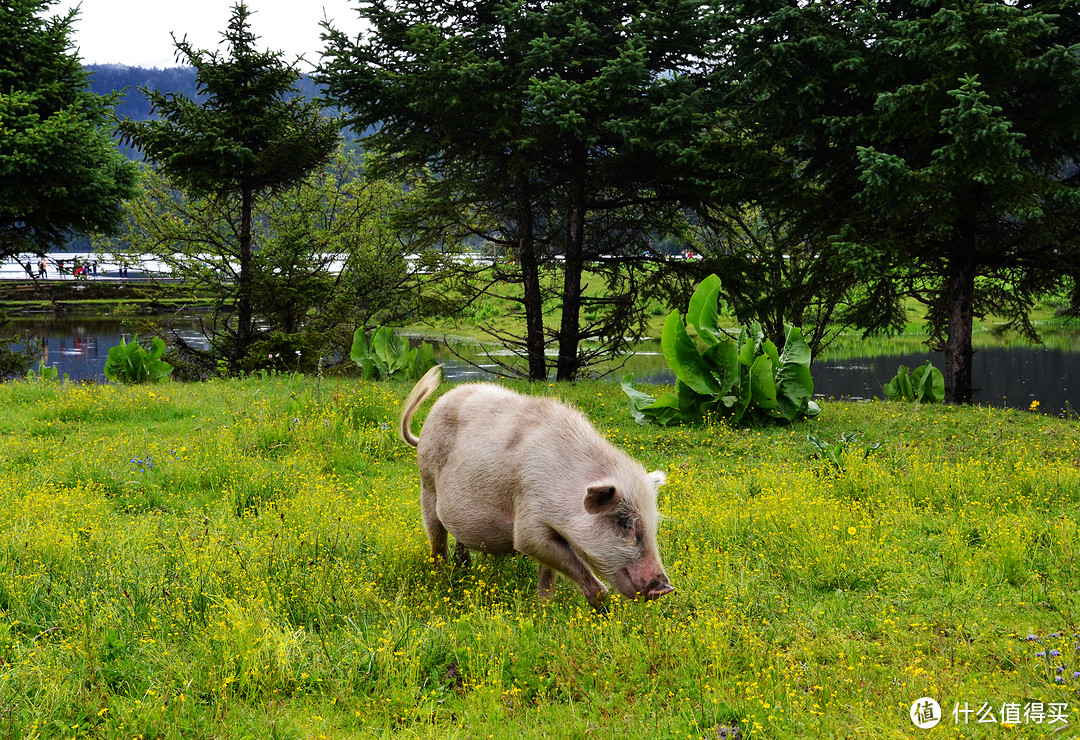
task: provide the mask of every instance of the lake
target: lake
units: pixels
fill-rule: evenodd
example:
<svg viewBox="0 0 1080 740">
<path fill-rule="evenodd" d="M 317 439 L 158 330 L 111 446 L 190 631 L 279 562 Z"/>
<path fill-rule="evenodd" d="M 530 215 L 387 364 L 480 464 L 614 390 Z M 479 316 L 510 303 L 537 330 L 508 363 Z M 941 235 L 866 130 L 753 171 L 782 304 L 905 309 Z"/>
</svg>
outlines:
<svg viewBox="0 0 1080 740">
<path fill-rule="evenodd" d="M 1026 409 L 1036 399 L 1042 412 L 1054 414 L 1080 409 L 1080 351 L 1028 346 L 978 348 L 974 356 L 973 379 L 977 392 L 974 400 L 983 405 Z M 105 382 L 103 370 L 109 348 L 119 344 L 122 336 L 130 341 L 119 320 L 111 317 L 42 314 L 37 317 L 13 317 L 12 325 L 21 335 L 34 337 L 44 345 L 46 361 L 75 380 Z M 942 354 L 925 351 L 883 352 L 879 341 L 870 355 L 816 360 L 812 368 L 816 397 L 858 399 L 883 398 L 882 386 L 893 377 L 901 363 L 912 369 L 930 360 L 940 369 L 945 365 Z M 441 343 L 436 343 L 436 356 L 444 365 L 447 379 L 453 382 L 490 378 L 499 371 L 475 346 L 455 347 L 462 360 Z M 674 379 L 663 358 L 658 339 L 641 343 L 623 368 L 608 376 L 615 382 L 625 372 L 634 372 L 637 383 L 674 383 Z M 181 330 L 189 340 L 201 337 L 194 317 Z M 851 356 L 857 349 L 844 352 Z"/>
</svg>

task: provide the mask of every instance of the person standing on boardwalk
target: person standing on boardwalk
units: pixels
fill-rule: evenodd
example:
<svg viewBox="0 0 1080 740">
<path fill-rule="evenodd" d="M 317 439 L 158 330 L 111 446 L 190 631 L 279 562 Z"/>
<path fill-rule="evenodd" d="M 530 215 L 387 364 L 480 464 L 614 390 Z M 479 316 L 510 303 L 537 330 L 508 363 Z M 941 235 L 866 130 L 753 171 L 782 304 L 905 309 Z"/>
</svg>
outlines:
<svg viewBox="0 0 1080 740">
<path fill-rule="evenodd" d="M 47 265 L 46 258 L 42 257 L 38 265 L 38 278 L 47 278 Z"/>
</svg>

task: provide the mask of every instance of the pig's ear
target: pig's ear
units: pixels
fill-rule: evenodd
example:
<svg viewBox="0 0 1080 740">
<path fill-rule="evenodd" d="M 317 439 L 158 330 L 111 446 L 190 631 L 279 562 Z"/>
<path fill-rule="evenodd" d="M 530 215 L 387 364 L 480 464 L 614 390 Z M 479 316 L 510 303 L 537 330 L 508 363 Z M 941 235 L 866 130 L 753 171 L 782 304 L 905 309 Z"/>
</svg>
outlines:
<svg viewBox="0 0 1080 740">
<path fill-rule="evenodd" d="M 597 484 L 587 488 L 586 494 L 584 500 L 584 507 L 588 514 L 598 514 L 612 508 L 618 500 L 618 495 L 614 486 L 609 484 Z"/>
<path fill-rule="evenodd" d="M 666 483 L 666 474 L 660 470 L 656 470 L 648 473 L 648 477 L 653 485 L 654 489 L 658 489 Z"/>
</svg>

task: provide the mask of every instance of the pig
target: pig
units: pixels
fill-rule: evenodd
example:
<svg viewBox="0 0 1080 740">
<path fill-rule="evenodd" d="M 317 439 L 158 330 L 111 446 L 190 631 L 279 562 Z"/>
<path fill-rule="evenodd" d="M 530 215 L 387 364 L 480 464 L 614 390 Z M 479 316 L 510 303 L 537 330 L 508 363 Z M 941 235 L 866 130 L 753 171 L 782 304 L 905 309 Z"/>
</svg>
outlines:
<svg viewBox="0 0 1080 740">
<path fill-rule="evenodd" d="M 419 380 L 403 404 L 398 433 L 403 441 L 417 449 L 422 515 L 434 559 L 447 559 L 447 533 L 454 535 L 458 555 L 467 562 L 470 549 L 487 553 L 521 552 L 538 562 L 538 589 L 541 600 L 553 597 L 557 572 L 576 583 L 591 606 L 601 610 L 609 593 L 602 580 L 614 586 L 626 599 L 656 599 L 673 591 L 657 549 L 657 492 L 666 479 L 662 471 L 647 472 L 639 462 L 604 440 L 581 413 L 555 399 L 523 395 L 492 383 L 461 384 L 440 397 L 433 406 L 418 437 L 411 431 L 411 420 L 418 407 L 438 387 L 442 368 L 436 365 Z"/>
</svg>

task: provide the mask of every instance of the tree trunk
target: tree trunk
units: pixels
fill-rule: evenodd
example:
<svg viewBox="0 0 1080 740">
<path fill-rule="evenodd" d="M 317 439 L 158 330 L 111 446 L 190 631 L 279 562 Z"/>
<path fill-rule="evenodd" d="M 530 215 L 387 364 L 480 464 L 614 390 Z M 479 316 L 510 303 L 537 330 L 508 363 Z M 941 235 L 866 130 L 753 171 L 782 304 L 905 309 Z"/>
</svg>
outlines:
<svg viewBox="0 0 1080 740">
<path fill-rule="evenodd" d="M 251 281 L 253 192 L 250 188 L 244 187 L 241 190 L 241 226 L 239 238 L 239 267 L 237 305 L 238 327 L 238 361 L 246 354 L 252 331 Z"/>
<path fill-rule="evenodd" d="M 583 268 L 584 232 L 586 209 L 586 151 L 579 147 L 572 155 L 572 176 L 564 266 L 564 282 L 556 379 L 560 381 L 574 379 L 579 369 L 578 348 L 580 333 L 581 280 Z"/>
<path fill-rule="evenodd" d="M 974 315 L 974 287 L 976 272 L 974 263 L 964 254 L 951 260 L 946 283 L 947 318 L 948 323 L 945 347 L 945 402 L 951 404 L 970 404 L 973 398 L 972 375 L 972 330 Z"/>
<path fill-rule="evenodd" d="M 546 380 L 547 374 L 543 317 L 543 299 L 540 285 L 538 260 L 535 251 L 533 215 L 528 181 L 525 175 L 519 175 L 516 190 L 518 213 L 518 224 L 519 230 L 517 256 L 522 273 L 523 289 L 523 298 L 526 320 L 526 352 L 529 368 L 529 380 Z"/>
</svg>

